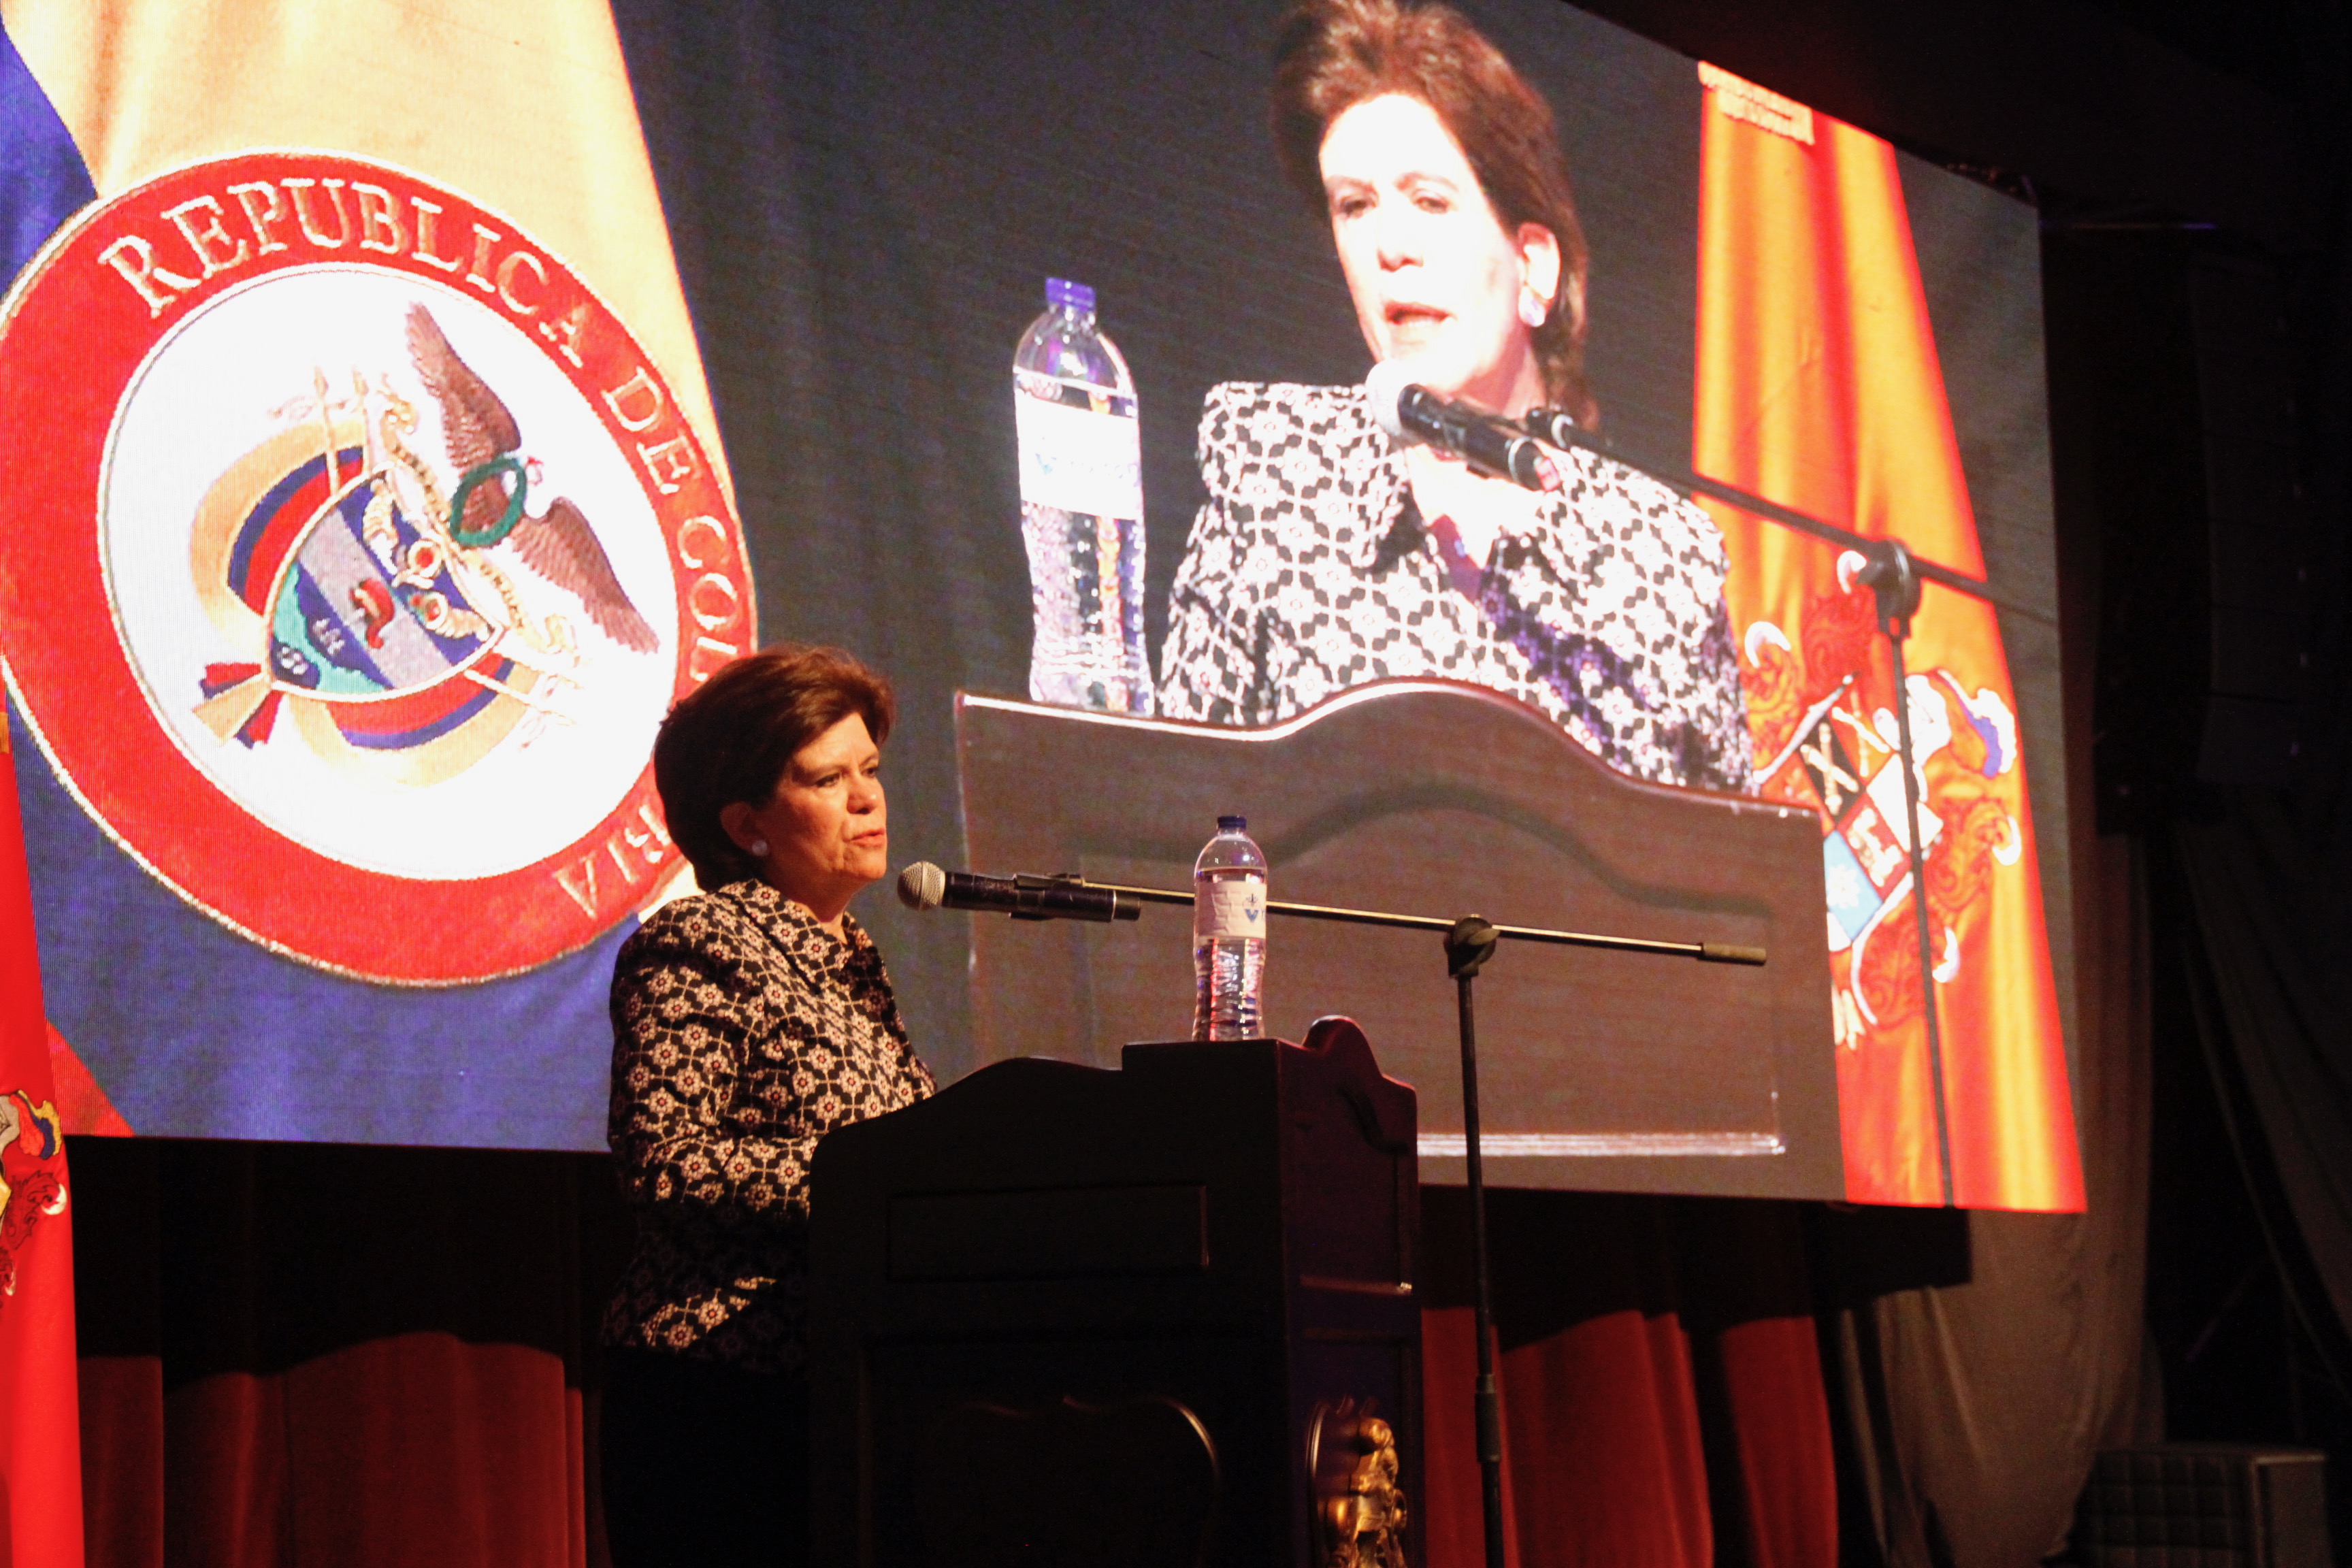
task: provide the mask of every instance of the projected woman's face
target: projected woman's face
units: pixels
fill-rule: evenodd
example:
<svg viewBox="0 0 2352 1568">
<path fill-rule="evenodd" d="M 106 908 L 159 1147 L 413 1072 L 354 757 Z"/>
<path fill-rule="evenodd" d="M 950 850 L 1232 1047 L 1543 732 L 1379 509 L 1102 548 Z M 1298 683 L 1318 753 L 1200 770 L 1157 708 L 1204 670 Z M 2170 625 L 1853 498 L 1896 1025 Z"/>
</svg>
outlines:
<svg viewBox="0 0 2352 1568">
<path fill-rule="evenodd" d="M 1460 146 L 1433 109 L 1417 99 L 1391 93 L 1357 102 L 1332 120 L 1320 149 L 1320 165 L 1338 252 L 1365 339 L 1377 359 L 1410 358 L 1431 390 L 1513 416 L 1542 401 L 1543 386 L 1531 337 L 1559 285 L 1559 248 L 1550 230 L 1531 223 L 1506 231 Z"/>
</svg>

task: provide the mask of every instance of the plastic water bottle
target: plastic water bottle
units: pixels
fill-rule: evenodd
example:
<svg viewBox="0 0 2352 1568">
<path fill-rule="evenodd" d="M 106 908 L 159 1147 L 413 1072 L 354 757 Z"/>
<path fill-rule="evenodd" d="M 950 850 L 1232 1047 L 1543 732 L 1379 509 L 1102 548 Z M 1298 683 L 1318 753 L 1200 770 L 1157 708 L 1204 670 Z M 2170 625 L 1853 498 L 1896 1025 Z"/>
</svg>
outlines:
<svg viewBox="0 0 2352 1568">
<path fill-rule="evenodd" d="M 1095 294 L 1082 283 L 1047 279 L 1047 309 L 1029 326 L 1013 357 L 1013 374 L 1024 533 L 1033 589 L 1034 641 L 1029 691 L 1037 702 L 1138 714 L 1153 712 L 1152 689 L 1144 640 L 1143 600 L 1145 544 L 1138 408 L 1133 380 L 1118 350 L 1096 324 Z"/>
<path fill-rule="evenodd" d="M 1198 1040 L 1247 1039 L 1260 1037 L 1266 915 L 1267 862 L 1260 847 L 1247 836 L 1244 817 L 1219 816 L 1217 832 L 1197 858 L 1194 878 L 1194 952 L 1196 973 L 1196 1007 L 1192 1037 Z"/>
</svg>

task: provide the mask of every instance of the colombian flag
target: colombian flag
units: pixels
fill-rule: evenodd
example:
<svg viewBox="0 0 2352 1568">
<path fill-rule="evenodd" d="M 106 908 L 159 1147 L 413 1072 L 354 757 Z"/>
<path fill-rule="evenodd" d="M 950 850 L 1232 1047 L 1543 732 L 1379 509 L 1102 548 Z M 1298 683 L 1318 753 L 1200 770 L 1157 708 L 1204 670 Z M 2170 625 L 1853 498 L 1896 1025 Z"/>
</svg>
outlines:
<svg viewBox="0 0 2352 1568">
<path fill-rule="evenodd" d="M 1890 658 L 1853 557 L 1713 502 L 1729 550 L 1731 609 L 1764 793 L 1819 812 L 1823 837 L 1847 1192 L 1857 1202 L 2079 1210 L 2082 1181 L 2012 689 L 1992 605 L 1928 584 L 1906 652 L 1927 857 L 1927 887 L 1951 1180 L 1945 1191 L 1919 964 Z M 1984 570 L 1891 146 L 1707 65 L 1705 82 L 1694 463 L 1700 472 L 1872 537 L 1899 538 L 1917 557 L 1980 577 Z"/>
<path fill-rule="evenodd" d="M 653 668 L 638 705 L 656 717 L 698 625 L 714 648 L 751 640 L 740 546 L 707 387 L 611 12 L 604 0 L 231 0 L 196 7 L 167 0 L 24 0 L 6 8 L 0 69 L 0 272 L 29 281 L 46 267 L 163 342 L 174 309 L 255 283 L 305 245 L 339 247 L 314 273 L 439 281 L 434 315 L 375 364 L 322 364 L 315 407 L 331 481 L 420 403 L 412 362 L 472 397 L 486 428 L 520 419 L 477 467 L 437 480 L 467 521 L 466 491 L 509 482 L 515 505 L 496 530 L 568 526 L 573 561 L 592 520 L 605 551 L 547 571 L 577 647 Z M 172 804 L 100 819 L 89 788 L 50 766 L 71 701 L 39 713 L 27 675 L 121 658 L 110 633 L 78 647 L 58 606 L 97 579 L 95 561 L 48 575 L 0 571 L 0 622 L 12 635 L 10 723 L 0 737 L 0 1563 L 65 1568 L 85 1561 L 66 1132 L 139 1131 L 476 1142 L 568 1141 L 568 1131 L 504 1124 L 446 1074 L 415 1070 L 394 1054 L 484 1035 L 513 1042 L 517 1073 L 601 1078 L 609 952 L 665 880 L 668 838 L 632 794 L 576 849 L 512 873 L 579 931 L 478 981 L 399 985 L 398 952 L 380 966 L 293 961 L 300 944 L 220 912 L 220 899 L 164 873 L 134 842 Z M 442 1556 L 467 1506 L 492 1521 L 503 1561 L 581 1561 L 578 1520 L 516 1518 L 495 1499 L 436 1496 L 376 1525 L 412 1555 Z M 555 510 L 594 490 L 548 446 L 549 409 L 577 395 L 571 429 L 609 440 L 616 494 L 646 493 L 645 544 L 632 567 L 616 505 Z M 9 470 L 0 537 L 19 542 L 89 524 L 90 497 L 37 460 Z M 329 905 L 300 877 L 256 874 L 257 857 L 216 837 L 191 841 L 197 860 L 286 895 L 288 929 L 331 931 L 373 912 L 356 900 Z M 85 360 L 50 377 L 51 401 L 92 400 L 93 430 L 105 429 L 98 366 L 128 341 L 91 312 Z M 531 683 L 509 661 L 478 663 L 473 708 L 496 700 L 529 717 L 562 682 Z M 99 1506 L 91 1518 L 93 1557 L 161 1552 L 155 1522 Z M 192 1110 L 173 1100 L 169 1063 L 184 1047 L 219 1057 L 219 1090 Z M 665 542 L 706 568 L 693 616 L 659 608 Z M 299 1489 L 304 1466 L 332 1464 L 338 1438 L 284 1417 L 292 1472 L 252 1483 Z M 182 1546 L 291 1513 L 259 1497 L 225 1497 Z M 381 762 L 376 736 L 352 724 L 315 738 L 354 771 Z M 500 1462 L 583 1477 L 576 1408 L 571 1452 L 520 1446 Z M 67 248 L 113 211 L 134 215 L 95 266 Z M 82 1393 L 107 1407 L 161 1389 L 111 1384 L 103 1362 L 84 1365 Z M 435 1432 L 438 1376 L 420 1363 L 407 1432 Z M 407 521 L 369 517 L 430 586 Z M 153 553 L 157 583 L 185 582 L 186 543 Z M 380 1127 L 360 1118 L 380 1101 L 409 1106 L 410 1125 Z M 244 447 L 215 443 L 203 457 L 234 476 Z M 184 681 L 163 691 L 175 713 L 205 694 Z M 128 736 L 143 707 L 89 721 Z M 410 455 L 420 475 L 444 460 L 438 438 Z M 653 651 L 646 623 L 689 627 Z M 552 458 L 526 518 L 521 486 Z M 296 1086 L 330 1098 L 289 1112 Z M 181 406 L 209 418 L 202 388 Z"/>
<path fill-rule="evenodd" d="M 525 830 L 572 782 L 562 767 L 523 773 L 495 793 L 463 772 L 528 721 L 562 740 L 628 668 L 632 729 L 584 752 L 639 755 L 690 658 L 696 677 L 753 642 L 746 572 L 706 383 L 612 12 L 603 0 L 169 3 L 33 0 L 7 6 L 0 48 L 0 236 L 22 300 L 4 350 L 22 403 L 112 442 L 111 475 L 148 475 L 182 459 L 238 504 L 214 552 L 257 633 L 234 661 L 122 597 L 126 559 L 148 589 L 199 599 L 205 538 L 187 493 L 145 509 L 180 530 L 118 548 L 102 601 L 89 479 L 37 456 L 7 472 L 0 632 L 61 1110 L 73 1131 L 582 1147 L 599 1135 L 610 953 L 677 873 L 649 782 L 614 774 L 567 838 L 509 856 L 488 830 L 469 852 L 428 864 L 435 835 L 517 799 Z M 274 655 L 268 563 L 299 560 L 290 533 L 311 511 L 299 461 L 343 480 L 402 416 L 415 435 L 405 458 L 436 504 L 513 492 L 512 514 L 469 539 L 503 537 L 507 619 L 484 578 L 442 625 L 495 652 L 433 686 L 385 676 L 391 699 L 364 705 L 242 700 Z M 293 271 L 352 289 L 409 288 L 432 311 L 365 357 L 337 338 L 331 310 L 272 319 Z M 135 452 L 110 361 L 168 363 L 203 323 L 224 342 L 212 380 L 191 376 Z M 382 582 L 329 583 L 330 636 L 408 632 Z M 91 309 L 53 365 L 35 363 L 37 340 L 61 336 L 32 290 L 86 293 Z M 215 413 L 310 402 L 317 419 L 278 413 L 281 464 Z M 469 395 L 482 416 L 485 462 L 453 462 L 446 411 Z M 371 814 L 431 787 L 477 802 L 373 828 Z M 274 342 L 300 377 L 242 388 L 233 377 Z M 167 737 L 162 722 L 218 709 L 222 739 Z M 692 611 L 655 606 L 688 584 L 681 559 L 703 563 Z M 496 1058 L 452 1062 L 448 1042 L 498 1041 Z M 564 457 L 602 443 L 611 484 Z M 258 766 L 282 775 L 275 798 L 236 783 Z M 182 1061 L 194 1052 L 213 1077 L 193 1092 Z M 178 782 L 184 757 L 215 772 Z"/>
</svg>

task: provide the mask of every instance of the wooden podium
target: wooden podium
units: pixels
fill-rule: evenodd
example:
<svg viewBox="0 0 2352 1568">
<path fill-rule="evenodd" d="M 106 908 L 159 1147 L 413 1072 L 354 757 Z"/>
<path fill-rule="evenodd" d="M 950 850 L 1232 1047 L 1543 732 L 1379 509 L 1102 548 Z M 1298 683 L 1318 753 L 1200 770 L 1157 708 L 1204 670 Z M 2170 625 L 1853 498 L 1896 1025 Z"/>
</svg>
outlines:
<svg viewBox="0 0 2352 1568">
<path fill-rule="evenodd" d="M 919 1105 L 830 1134 L 814 1160 L 811 1331 L 816 1562 L 828 1567 L 1264 1568 L 1404 1568 L 1421 1484 L 1415 1095 L 1381 1073 L 1358 1026 L 1339 1017 L 1317 1023 L 1303 1047 L 1274 1041 L 1128 1046 L 1119 1072 L 1034 1059 L 990 1066 Z"/>
<path fill-rule="evenodd" d="M 1482 688 L 1394 680 L 1353 689 L 1287 723 L 1257 731 L 1121 718 L 977 697 L 959 698 L 959 753 L 969 864 L 992 874 L 1076 872 L 1101 881 L 1188 890 L 1192 860 L 1222 813 L 1243 813 L 1271 861 L 1274 899 L 1664 940 L 1764 946 L 1763 969 L 1507 942 L 1477 982 L 1487 1182 L 1506 1186 L 1843 1198 L 1821 829 L 1815 813 L 1746 797 L 1643 784 L 1608 769 L 1536 710 Z M 977 1061 L 1032 1055 L 1108 1064 L 1121 1042 L 1188 1033 L 1192 989 L 1188 910 L 1155 907 L 1133 925 L 1037 924 L 972 915 L 971 1028 Z M 1422 1170 L 1436 1183 L 1464 1179 L 1455 1000 L 1435 935 L 1277 919 L 1269 932 L 1265 1021 L 1269 1033 L 1297 1036 L 1317 1006 L 1345 1011 L 1380 1042 L 1383 1067 L 1420 1090 Z"/>
</svg>

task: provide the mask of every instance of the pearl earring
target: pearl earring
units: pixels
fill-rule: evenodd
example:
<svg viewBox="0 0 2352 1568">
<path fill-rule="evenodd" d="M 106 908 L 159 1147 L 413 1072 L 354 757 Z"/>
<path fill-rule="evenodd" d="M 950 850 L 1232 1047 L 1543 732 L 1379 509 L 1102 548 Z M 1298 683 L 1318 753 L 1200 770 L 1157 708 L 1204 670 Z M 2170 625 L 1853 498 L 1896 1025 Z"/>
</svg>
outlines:
<svg viewBox="0 0 2352 1568">
<path fill-rule="evenodd" d="M 771 852 L 771 845 L 763 838 L 754 840 L 750 848 L 750 852 L 757 858 L 766 858 Z"/>
<path fill-rule="evenodd" d="M 1529 289 L 1522 292 L 1518 306 L 1518 313 L 1524 324 L 1532 330 L 1543 326 L 1549 316 L 1549 306 Z"/>
</svg>

